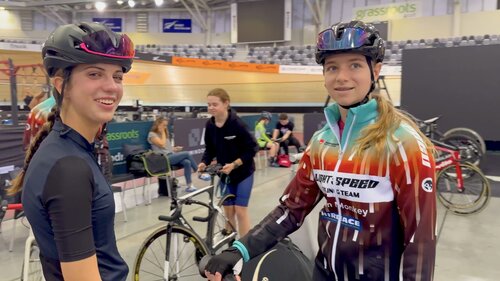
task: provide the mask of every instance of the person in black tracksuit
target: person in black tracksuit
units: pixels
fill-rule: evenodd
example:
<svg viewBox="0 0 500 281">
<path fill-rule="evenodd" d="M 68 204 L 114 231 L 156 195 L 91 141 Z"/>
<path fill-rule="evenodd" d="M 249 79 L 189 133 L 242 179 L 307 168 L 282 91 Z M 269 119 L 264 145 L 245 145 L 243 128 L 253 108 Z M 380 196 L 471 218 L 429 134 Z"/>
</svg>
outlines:
<svg viewBox="0 0 500 281">
<path fill-rule="evenodd" d="M 112 190 L 99 165 L 104 165 L 104 159 L 95 156 L 95 145 L 104 150 L 104 144 L 95 138 L 103 124 L 111 120 L 123 94 L 123 75 L 130 70 L 134 53 L 133 44 L 127 36 L 115 33 L 100 23 L 78 23 L 59 26 L 49 37 L 43 46 L 42 55 L 44 66 L 54 86 L 53 94 L 55 101 L 54 111 L 48 115 L 47 121 L 30 144 L 21 173 L 13 182 L 10 193 L 22 192 L 22 201 L 24 210 L 40 249 L 40 262 L 43 270 L 44 280 L 50 281 L 61 280 L 88 280 L 121 281 L 126 280 L 128 273 L 128 266 L 118 251 L 114 229 L 115 207 Z"/>
<path fill-rule="evenodd" d="M 216 162 L 223 165 L 221 181 L 226 188 L 224 192 L 236 195 L 232 202 L 225 203 L 224 209 L 227 217 L 235 227 L 237 219 L 239 235 L 243 236 L 250 230 L 250 221 L 248 213 L 248 204 L 253 184 L 253 176 L 255 169 L 255 164 L 253 159 L 258 150 L 258 146 L 255 139 L 248 129 L 245 123 L 229 108 L 230 98 L 226 91 L 222 89 L 214 89 L 207 95 L 208 107 L 208 111 L 212 116 L 206 123 L 205 142 L 206 148 L 201 162 L 198 167 L 198 171 L 203 171 L 207 165 L 211 163 L 216 158 Z"/>
</svg>

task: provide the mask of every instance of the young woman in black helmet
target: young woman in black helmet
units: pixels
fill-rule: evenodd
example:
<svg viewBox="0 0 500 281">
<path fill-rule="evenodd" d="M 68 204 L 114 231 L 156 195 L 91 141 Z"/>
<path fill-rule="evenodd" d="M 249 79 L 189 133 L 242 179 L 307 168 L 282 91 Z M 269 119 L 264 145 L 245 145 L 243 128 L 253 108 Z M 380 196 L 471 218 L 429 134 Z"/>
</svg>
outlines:
<svg viewBox="0 0 500 281">
<path fill-rule="evenodd" d="M 211 260 L 205 270 L 211 280 L 219 280 L 239 259 L 247 260 L 269 249 L 281 239 L 300 227 L 304 219 L 320 200 L 325 198 L 326 202 L 319 216 L 318 243 L 320 247 L 316 257 L 313 280 L 417 280 L 428 281 L 433 279 L 436 238 L 435 234 L 436 218 L 435 191 L 433 187 L 435 166 L 432 155 L 432 144 L 421 134 L 416 126 L 381 96 L 373 93 L 374 84 L 380 72 L 384 55 L 384 42 L 372 25 L 357 21 L 338 23 L 318 34 L 316 61 L 323 66 L 326 89 L 335 103 L 325 108 L 326 126 L 314 134 L 301 161 L 299 170 L 284 192 L 279 205 L 259 224 L 227 250 Z"/>
<path fill-rule="evenodd" d="M 97 163 L 94 153 L 94 138 L 102 124 L 111 120 L 123 94 L 122 82 L 124 73 L 130 70 L 134 53 L 133 43 L 127 36 L 114 33 L 108 28 L 98 23 L 81 23 L 59 26 L 49 37 L 42 48 L 42 54 L 44 66 L 53 83 L 56 103 L 55 111 L 48 117 L 48 121 L 32 142 L 26 156 L 23 171 L 14 182 L 11 192 L 22 191 L 22 200 L 24 209 L 40 249 L 40 259 L 46 280 L 125 280 L 128 273 L 128 267 L 118 252 L 114 231 L 114 203 L 113 194 Z"/>
</svg>

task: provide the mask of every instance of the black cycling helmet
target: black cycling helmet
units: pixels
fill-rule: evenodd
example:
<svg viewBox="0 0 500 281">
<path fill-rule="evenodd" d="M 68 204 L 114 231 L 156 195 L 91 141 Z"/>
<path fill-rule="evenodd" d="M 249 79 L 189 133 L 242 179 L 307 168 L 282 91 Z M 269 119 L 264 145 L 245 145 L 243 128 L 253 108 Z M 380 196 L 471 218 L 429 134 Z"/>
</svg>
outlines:
<svg viewBox="0 0 500 281">
<path fill-rule="evenodd" d="M 261 117 L 259 118 L 264 119 L 266 119 L 270 121 L 272 120 L 272 114 L 270 112 L 264 111 L 261 113 Z"/>
<path fill-rule="evenodd" d="M 323 31 L 318 34 L 315 57 L 318 64 L 324 64 L 326 56 L 339 53 L 359 53 L 376 62 L 382 62 L 385 54 L 385 44 L 378 31 L 372 24 L 366 24 L 361 21 L 352 21 L 348 23 L 338 23 Z"/>
<path fill-rule="evenodd" d="M 83 22 L 78 24 L 70 24 L 60 26 L 52 32 L 44 44 L 42 50 L 42 55 L 44 66 L 50 78 L 53 77 L 58 69 L 64 70 L 79 64 L 85 64 L 104 63 L 120 65 L 125 73 L 130 70 L 135 51 L 133 43 L 127 35 L 121 35 L 114 32 L 104 25 L 97 23 L 87 23 Z"/>
</svg>

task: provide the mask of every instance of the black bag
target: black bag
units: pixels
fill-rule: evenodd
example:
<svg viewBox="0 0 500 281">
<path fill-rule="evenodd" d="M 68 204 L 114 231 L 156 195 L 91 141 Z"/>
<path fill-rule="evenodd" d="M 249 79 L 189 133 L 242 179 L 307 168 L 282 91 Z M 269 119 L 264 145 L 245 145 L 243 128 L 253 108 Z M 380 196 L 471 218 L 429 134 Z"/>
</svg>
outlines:
<svg viewBox="0 0 500 281">
<path fill-rule="evenodd" d="M 242 271 L 240 275 L 242 281 L 263 280 L 268 280 L 307 281 L 312 280 L 313 270 L 314 263 L 306 257 L 292 241 L 287 238 L 284 239 L 271 249 L 264 253 L 251 259 L 251 260 L 243 264 Z"/>
<path fill-rule="evenodd" d="M 132 154 L 127 157 L 128 169 L 129 172 L 135 175 L 142 176 L 159 176 L 166 175 L 170 172 L 170 168 L 169 161 L 166 155 L 160 153 L 156 153 L 152 151 L 144 151 Z"/>
</svg>

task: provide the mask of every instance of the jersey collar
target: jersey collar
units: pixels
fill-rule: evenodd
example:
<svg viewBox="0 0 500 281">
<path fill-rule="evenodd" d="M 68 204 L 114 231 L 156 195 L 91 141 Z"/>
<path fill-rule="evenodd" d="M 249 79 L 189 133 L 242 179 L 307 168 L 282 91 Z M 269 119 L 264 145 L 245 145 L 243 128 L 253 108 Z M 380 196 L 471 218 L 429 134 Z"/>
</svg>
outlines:
<svg viewBox="0 0 500 281">
<path fill-rule="evenodd" d="M 58 132 L 60 137 L 68 138 L 70 139 L 86 150 L 92 152 L 94 147 L 93 142 L 92 144 L 87 141 L 83 136 L 73 129 L 62 122 L 60 118 L 57 118 L 54 123 L 52 130 Z"/>
</svg>

